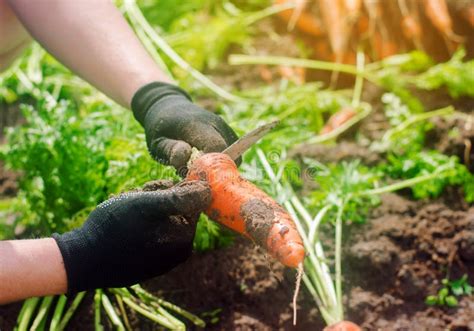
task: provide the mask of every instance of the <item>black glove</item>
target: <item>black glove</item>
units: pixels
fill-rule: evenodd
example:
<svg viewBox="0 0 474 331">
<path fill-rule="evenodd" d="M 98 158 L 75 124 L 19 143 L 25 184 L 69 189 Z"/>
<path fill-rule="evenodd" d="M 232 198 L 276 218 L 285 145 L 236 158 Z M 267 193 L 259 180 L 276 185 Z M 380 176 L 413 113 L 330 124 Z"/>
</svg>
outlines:
<svg viewBox="0 0 474 331">
<path fill-rule="evenodd" d="M 103 202 L 91 213 L 82 227 L 61 235 L 53 234 L 63 258 L 67 276 L 69 293 L 95 288 L 127 286 L 167 272 L 187 259 L 191 253 L 198 214 L 210 204 L 210 190 L 205 182 L 195 181 L 183 183 L 170 189 L 149 192 L 141 191 L 126 193 Z"/>
<path fill-rule="evenodd" d="M 204 152 L 220 152 L 237 139 L 235 132 L 217 115 L 203 109 L 192 103 L 188 94 L 178 87 L 167 83 L 153 82 L 139 89 L 135 94 L 132 100 L 132 109 L 135 117 L 145 129 L 148 148 L 152 156 L 161 163 L 172 165 L 179 170 L 185 167 L 191 153 L 191 147 L 195 147 Z"/>
</svg>

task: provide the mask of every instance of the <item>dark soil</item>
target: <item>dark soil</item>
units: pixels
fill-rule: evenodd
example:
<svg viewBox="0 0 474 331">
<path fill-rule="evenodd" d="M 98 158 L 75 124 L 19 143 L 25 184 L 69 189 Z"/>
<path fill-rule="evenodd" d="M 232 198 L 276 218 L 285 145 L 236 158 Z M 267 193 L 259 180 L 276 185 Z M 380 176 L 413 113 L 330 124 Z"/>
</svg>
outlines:
<svg viewBox="0 0 474 331">
<path fill-rule="evenodd" d="M 194 256 L 189 260 L 165 276 L 157 278 L 145 284 L 147 288 L 161 294 L 172 302 L 179 304 L 198 314 L 220 310 L 217 314 L 218 320 L 214 325 L 208 321 L 212 318 L 207 317 L 208 323 L 206 330 L 317 330 L 322 329 L 322 325 L 311 298 L 303 291 L 298 299 L 300 304 L 297 327 L 292 327 L 292 311 L 291 302 L 294 290 L 295 274 L 293 270 L 286 269 L 279 263 L 266 256 L 262 250 L 247 240 L 239 239 L 232 247 Z"/>
<path fill-rule="evenodd" d="M 428 307 L 424 302 L 427 295 L 435 294 L 441 287 L 440 281 L 448 275 L 452 279 L 460 278 L 464 274 L 468 274 L 471 284 L 474 278 L 474 230 L 474 206 L 466 210 L 452 208 L 442 201 L 426 204 L 413 202 L 396 195 L 389 195 L 384 197 L 383 205 L 373 212 L 373 218 L 365 225 L 358 227 L 353 226 L 349 242 L 345 249 L 346 257 L 346 292 L 348 296 L 349 317 L 360 324 L 364 329 L 373 330 L 381 329 L 386 330 L 474 330 L 474 297 L 461 298 L 458 308 Z"/>
</svg>

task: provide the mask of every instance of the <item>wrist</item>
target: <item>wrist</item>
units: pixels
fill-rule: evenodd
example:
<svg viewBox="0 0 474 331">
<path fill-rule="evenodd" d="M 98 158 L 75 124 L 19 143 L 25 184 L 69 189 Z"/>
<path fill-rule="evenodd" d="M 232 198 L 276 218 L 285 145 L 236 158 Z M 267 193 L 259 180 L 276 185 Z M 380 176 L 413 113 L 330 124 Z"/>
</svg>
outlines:
<svg viewBox="0 0 474 331">
<path fill-rule="evenodd" d="M 62 256 L 56 243 L 52 238 L 43 238 L 45 239 L 1 241 L 0 242 L 0 304 L 35 296 L 41 296 L 65 293 L 67 288 L 66 272 L 64 268 Z"/>
</svg>

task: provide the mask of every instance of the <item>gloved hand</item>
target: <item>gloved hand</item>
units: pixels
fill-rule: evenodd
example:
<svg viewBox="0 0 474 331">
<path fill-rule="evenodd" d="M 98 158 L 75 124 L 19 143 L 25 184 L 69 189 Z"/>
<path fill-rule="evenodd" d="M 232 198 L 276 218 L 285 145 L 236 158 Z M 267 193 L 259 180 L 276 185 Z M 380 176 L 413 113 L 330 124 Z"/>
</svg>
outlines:
<svg viewBox="0 0 474 331">
<path fill-rule="evenodd" d="M 151 191 L 141 191 L 126 193 L 103 202 L 91 213 L 82 227 L 61 235 L 53 234 L 63 258 L 68 282 L 68 292 L 73 293 L 84 290 L 105 287 L 127 286 L 167 272 L 190 257 L 198 215 L 210 204 L 210 190 L 206 182 L 190 181 L 165 190 Z"/>
<path fill-rule="evenodd" d="M 178 87 L 167 83 L 153 82 L 139 89 L 133 97 L 131 107 L 135 117 L 145 129 L 148 148 L 152 156 L 161 163 L 172 165 L 180 171 L 185 166 L 191 154 L 191 147 L 195 147 L 204 152 L 220 152 L 237 139 L 235 132 L 217 115 L 203 109 L 192 103 L 188 94 Z"/>
</svg>

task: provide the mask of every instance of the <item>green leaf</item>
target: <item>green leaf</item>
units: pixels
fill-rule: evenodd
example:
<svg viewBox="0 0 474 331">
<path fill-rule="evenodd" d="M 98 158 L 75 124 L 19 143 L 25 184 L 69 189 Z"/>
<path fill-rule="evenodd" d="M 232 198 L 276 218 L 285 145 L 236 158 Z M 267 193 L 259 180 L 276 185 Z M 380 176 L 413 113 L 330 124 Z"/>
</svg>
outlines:
<svg viewBox="0 0 474 331">
<path fill-rule="evenodd" d="M 425 303 L 426 304 L 430 306 L 432 306 L 438 304 L 438 297 L 434 295 L 431 295 L 427 297 L 426 296 Z"/>
<path fill-rule="evenodd" d="M 468 295 L 472 295 L 473 291 L 473 287 L 467 283 L 465 283 L 463 287 L 464 287 L 464 294 Z"/>
<path fill-rule="evenodd" d="M 454 296 L 450 295 L 445 298 L 446 305 L 450 307 L 456 307 L 458 305 L 458 301 Z"/>
<path fill-rule="evenodd" d="M 438 299 L 441 305 L 445 303 L 445 299 L 449 294 L 449 289 L 445 287 L 444 287 L 440 289 L 438 293 Z"/>
</svg>

